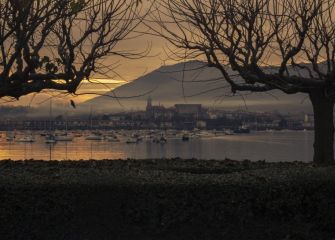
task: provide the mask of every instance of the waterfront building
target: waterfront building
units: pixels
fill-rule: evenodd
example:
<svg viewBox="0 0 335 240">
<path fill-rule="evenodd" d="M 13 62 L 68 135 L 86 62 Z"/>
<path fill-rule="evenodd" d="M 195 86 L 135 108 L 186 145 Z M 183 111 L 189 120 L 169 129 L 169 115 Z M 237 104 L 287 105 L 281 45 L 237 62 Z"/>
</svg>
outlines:
<svg viewBox="0 0 335 240">
<path fill-rule="evenodd" d="M 175 106 L 176 112 L 179 117 L 191 117 L 195 119 L 199 119 L 203 114 L 203 109 L 201 104 L 176 104 Z"/>
</svg>

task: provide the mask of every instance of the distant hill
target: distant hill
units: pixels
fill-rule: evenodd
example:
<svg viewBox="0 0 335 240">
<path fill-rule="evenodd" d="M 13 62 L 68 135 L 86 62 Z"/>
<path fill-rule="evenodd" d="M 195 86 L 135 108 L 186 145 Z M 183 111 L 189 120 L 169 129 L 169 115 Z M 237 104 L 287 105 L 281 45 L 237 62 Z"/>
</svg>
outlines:
<svg viewBox="0 0 335 240">
<path fill-rule="evenodd" d="M 108 97 L 98 97 L 84 103 L 83 106 L 90 105 L 97 111 L 110 111 L 131 110 L 144 109 L 147 100 L 149 96 L 153 99 L 154 104 L 161 104 L 165 106 L 172 106 L 177 103 L 200 103 L 206 106 L 230 109 L 234 109 L 247 108 L 253 111 L 272 111 L 277 110 L 283 112 L 311 111 L 310 103 L 305 94 L 287 95 L 278 91 L 274 91 L 270 93 L 255 93 L 244 96 L 237 95 L 232 97 L 228 87 L 218 70 L 214 68 L 209 68 L 204 62 L 196 61 L 191 61 L 168 66 L 164 66 L 152 72 L 118 88 L 113 91 L 113 95 L 119 97 L 118 101 Z"/>
</svg>

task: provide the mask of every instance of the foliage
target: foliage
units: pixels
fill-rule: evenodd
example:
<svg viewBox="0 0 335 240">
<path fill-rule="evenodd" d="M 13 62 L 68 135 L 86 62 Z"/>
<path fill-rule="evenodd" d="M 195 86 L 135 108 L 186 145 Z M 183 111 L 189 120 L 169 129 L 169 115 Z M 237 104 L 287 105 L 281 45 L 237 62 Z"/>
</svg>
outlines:
<svg viewBox="0 0 335 240">
<path fill-rule="evenodd" d="M 66 238 L 87 239 L 107 239 L 111 236 L 121 239 L 247 239 L 281 240 L 285 239 L 328 240 L 335 238 L 335 208 L 335 167 L 315 167 L 309 164 L 295 163 L 276 163 L 270 164 L 263 162 L 204 161 L 175 159 L 173 160 L 154 160 L 50 162 L 29 161 L 23 162 L 4 161 L 0 163 L 1 174 L 0 179 L 0 219 L 3 223 L 0 228 L 0 236 L 4 239 L 32 238 L 37 239 L 62 239 Z"/>
</svg>

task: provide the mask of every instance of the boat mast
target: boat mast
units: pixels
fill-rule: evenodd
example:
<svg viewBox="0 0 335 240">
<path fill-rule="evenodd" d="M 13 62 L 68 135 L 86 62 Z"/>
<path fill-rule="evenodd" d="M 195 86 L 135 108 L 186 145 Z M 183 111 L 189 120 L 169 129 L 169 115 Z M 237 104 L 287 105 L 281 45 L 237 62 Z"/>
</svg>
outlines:
<svg viewBox="0 0 335 240">
<path fill-rule="evenodd" d="M 93 124 L 92 113 L 93 109 L 92 111 L 92 104 L 90 107 L 90 128 L 92 132 L 93 130 Z"/>
<path fill-rule="evenodd" d="M 51 134 L 52 130 L 52 97 L 50 97 L 50 101 L 49 105 L 50 103 L 49 110 L 49 134 Z"/>
<path fill-rule="evenodd" d="M 65 125 L 66 123 L 65 128 L 66 134 L 67 136 L 68 128 L 68 119 L 67 110 L 65 113 L 65 121 L 66 121 Z"/>
</svg>

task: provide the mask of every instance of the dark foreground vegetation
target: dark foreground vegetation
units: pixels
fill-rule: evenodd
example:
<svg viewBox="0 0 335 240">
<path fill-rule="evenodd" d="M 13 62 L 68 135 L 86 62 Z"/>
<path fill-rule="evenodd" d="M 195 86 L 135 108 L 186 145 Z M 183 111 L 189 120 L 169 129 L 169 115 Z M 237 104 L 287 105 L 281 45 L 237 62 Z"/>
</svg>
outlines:
<svg viewBox="0 0 335 240">
<path fill-rule="evenodd" d="M 0 239 L 64 239 L 69 240 L 98 239 L 240 239 L 335 239 L 335 167 L 315 167 L 309 164 L 295 163 L 277 163 L 271 164 L 263 162 L 206 161 L 173 159 L 175 160 L 115 161 L 42 162 L 38 161 L 26 161 L 22 162 L 0 161 Z"/>
</svg>

